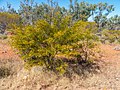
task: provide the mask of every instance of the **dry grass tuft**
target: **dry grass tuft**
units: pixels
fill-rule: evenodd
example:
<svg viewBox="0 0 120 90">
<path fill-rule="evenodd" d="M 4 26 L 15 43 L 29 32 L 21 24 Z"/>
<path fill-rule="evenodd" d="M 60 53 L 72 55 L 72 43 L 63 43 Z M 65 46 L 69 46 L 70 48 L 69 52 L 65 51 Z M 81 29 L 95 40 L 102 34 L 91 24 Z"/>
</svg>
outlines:
<svg viewBox="0 0 120 90">
<path fill-rule="evenodd" d="M 77 74 L 74 71 L 73 74 L 69 77 L 71 78 L 66 77 L 66 75 L 64 76 L 60 76 L 55 74 L 54 72 L 50 71 L 43 71 L 43 68 L 38 66 L 34 67 L 29 70 L 24 69 L 24 63 L 22 61 L 16 60 L 0 60 L 0 71 L 2 71 L 2 73 L 0 73 L 0 90 L 66 90 L 64 89 L 69 90 L 74 90 L 74 87 L 77 87 L 72 85 L 77 85 L 77 83 L 82 84 L 81 82 L 83 78 L 81 73 L 81 76 Z M 83 68 L 78 68 L 81 69 Z M 75 66 L 74 68 L 76 68 Z"/>
</svg>

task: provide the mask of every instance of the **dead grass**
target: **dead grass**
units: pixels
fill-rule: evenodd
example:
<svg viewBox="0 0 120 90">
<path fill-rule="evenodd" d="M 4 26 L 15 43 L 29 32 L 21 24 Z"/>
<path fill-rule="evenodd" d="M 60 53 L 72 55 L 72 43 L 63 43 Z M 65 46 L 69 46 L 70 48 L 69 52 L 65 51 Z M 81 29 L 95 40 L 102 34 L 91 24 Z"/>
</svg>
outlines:
<svg viewBox="0 0 120 90">
<path fill-rule="evenodd" d="M 55 72 L 49 71 L 44 71 L 44 73 L 42 67 L 37 67 L 39 66 L 34 67 L 30 70 L 27 70 L 23 68 L 23 64 L 25 64 L 21 61 L 17 60 L 18 61 L 12 60 L 0 60 L 0 66 L 1 64 L 0 71 L 2 68 L 2 72 L 4 72 L 0 79 L 0 90 L 74 90 L 74 87 L 75 89 L 77 82 L 78 84 L 78 81 L 80 86 L 82 79 L 83 81 L 83 76 L 78 76 L 78 74 L 72 74 L 71 78 L 69 78 L 65 76 L 59 76 L 54 73 Z M 86 73 L 86 74 L 90 74 L 88 73 L 90 72 Z M 6 72 L 7 69 L 7 73 L 5 73 Z M 3 76 L 4 75 L 6 76 Z"/>
</svg>

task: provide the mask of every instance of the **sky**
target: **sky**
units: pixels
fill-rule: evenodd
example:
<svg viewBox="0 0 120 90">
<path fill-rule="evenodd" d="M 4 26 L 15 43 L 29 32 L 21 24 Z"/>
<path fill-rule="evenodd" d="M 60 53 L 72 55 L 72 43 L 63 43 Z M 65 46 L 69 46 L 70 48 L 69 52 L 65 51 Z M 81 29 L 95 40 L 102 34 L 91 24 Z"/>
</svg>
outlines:
<svg viewBox="0 0 120 90">
<path fill-rule="evenodd" d="M 107 3 L 110 5 L 114 5 L 115 9 L 115 11 L 110 14 L 110 16 L 117 15 L 115 14 L 120 15 L 120 0 L 78 0 L 78 2 L 84 1 L 92 4 L 96 4 L 100 2 Z M 22 0 L 0 0 L 0 7 L 4 7 L 2 6 L 6 7 L 7 6 L 7 2 L 11 4 L 14 9 L 15 7 L 16 11 L 18 9 L 20 5 L 20 1 L 24 1 Z M 53 0 L 58 2 L 60 6 L 63 6 L 67 8 L 69 7 L 69 0 Z M 47 2 L 47 0 L 33 0 L 38 3 L 44 2 Z"/>
</svg>

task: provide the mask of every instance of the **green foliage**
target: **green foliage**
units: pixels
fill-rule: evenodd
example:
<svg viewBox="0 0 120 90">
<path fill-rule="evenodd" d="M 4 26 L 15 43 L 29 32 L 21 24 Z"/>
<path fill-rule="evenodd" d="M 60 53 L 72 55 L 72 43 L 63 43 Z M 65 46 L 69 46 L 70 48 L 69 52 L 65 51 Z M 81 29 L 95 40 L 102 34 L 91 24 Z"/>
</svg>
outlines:
<svg viewBox="0 0 120 90">
<path fill-rule="evenodd" d="M 94 48 L 96 45 L 95 40 L 96 42 L 97 38 L 93 32 L 94 31 L 96 30 L 95 25 L 94 23 L 80 21 L 76 23 L 72 26 L 69 26 L 70 20 L 72 20 L 68 17 L 65 17 L 58 26 L 57 23 L 53 23 L 55 24 L 51 25 L 47 22 L 43 20 L 40 20 L 35 23 L 36 24 L 31 26 L 29 25 L 25 27 L 16 27 L 14 31 L 14 35 L 12 37 L 12 42 L 11 42 L 13 45 L 19 52 L 22 58 L 26 61 L 27 65 L 32 66 L 36 65 L 40 65 L 44 66 L 48 69 L 55 70 L 59 71 L 60 73 L 64 73 L 68 65 L 69 59 L 68 62 L 59 57 L 61 57 L 62 56 L 68 59 L 73 58 L 74 58 L 78 59 L 77 63 L 82 60 L 88 61 L 93 59 L 94 53 Z"/>
<path fill-rule="evenodd" d="M 109 5 L 106 3 L 98 3 L 96 7 L 94 15 L 95 15 L 94 20 L 97 24 L 100 32 L 103 28 L 104 28 L 107 23 L 107 17 L 113 10 L 114 12 L 114 6 L 113 5 Z"/>
<path fill-rule="evenodd" d="M 106 3 L 91 4 L 83 1 L 84 2 L 78 2 L 78 0 L 70 0 L 70 5 L 68 6 L 71 6 L 67 9 L 64 7 L 60 7 L 56 1 L 54 0 L 48 0 L 48 3 L 35 4 L 33 1 L 34 0 L 24 0 L 21 4 L 20 6 L 19 13 L 21 15 L 23 23 L 26 24 L 33 24 L 34 22 L 35 21 L 39 19 L 43 19 L 50 23 L 51 24 L 53 23 L 53 19 L 55 18 L 59 18 L 59 20 L 60 18 L 59 23 L 61 19 L 69 15 L 72 17 L 72 23 L 80 20 L 84 21 L 88 21 L 89 18 L 93 19 L 97 24 L 99 28 L 100 29 L 104 27 L 107 21 L 107 17 L 113 10 L 114 12 L 114 8 L 113 5 L 109 5 Z"/>
<path fill-rule="evenodd" d="M 11 29 L 11 25 L 14 24 L 18 24 L 20 19 L 20 16 L 16 14 L 12 14 L 5 12 L 0 12 L 0 33 L 3 33 L 1 34 L 5 33 L 6 29 Z"/>
<path fill-rule="evenodd" d="M 105 41 L 107 41 L 111 43 L 118 42 L 116 43 L 120 43 L 120 31 L 118 30 L 103 30 L 102 33 L 102 37 L 101 41 L 105 43 Z"/>
<path fill-rule="evenodd" d="M 106 29 L 111 30 L 120 30 L 120 16 L 116 15 L 112 17 L 111 17 L 107 20 L 106 27 Z"/>
<path fill-rule="evenodd" d="M 88 18 L 92 16 L 94 13 L 97 7 L 96 8 L 97 5 L 96 4 L 92 4 L 85 2 L 84 1 L 79 3 L 78 0 L 74 0 L 74 4 L 72 1 L 73 0 L 70 0 L 70 5 L 68 13 L 71 15 L 72 15 L 73 21 L 76 21 L 80 20 L 84 21 L 88 21 Z"/>
</svg>

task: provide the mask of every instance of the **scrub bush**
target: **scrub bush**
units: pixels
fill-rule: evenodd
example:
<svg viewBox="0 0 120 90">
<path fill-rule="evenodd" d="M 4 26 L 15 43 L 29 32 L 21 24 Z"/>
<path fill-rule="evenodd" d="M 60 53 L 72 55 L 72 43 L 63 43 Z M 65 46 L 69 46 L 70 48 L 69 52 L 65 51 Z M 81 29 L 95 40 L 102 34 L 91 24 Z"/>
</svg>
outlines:
<svg viewBox="0 0 120 90">
<path fill-rule="evenodd" d="M 69 59 L 74 58 L 74 63 L 78 63 L 81 61 L 92 61 L 95 54 L 96 41 L 98 40 L 96 35 L 92 32 L 96 31 L 95 24 L 90 22 L 85 22 L 79 21 L 73 25 L 70 25 L 70 18 L 63 18 L 60 23 L 58 23 L 56 22 L 51 25 L 47 22 L 43 20 L 41 20 L 37 21 L 34 25 L 29 25 L 24 27 L 20 26 L 21 27 L 15 27 L 14 34 L 12 37 L 12 42 L 11 42 L 15 49 L 16 48 L 19 52 L 19 53 L 28 66 L 41 65 L 51 70 L 61 72 L 59 73 L 63 73 L 66 71 L 67 67 L 69 64 Z M 66 60 L 62 58 L 60 57 L 65 57 L 66 59 Z"/>
<path fill-rule="evenodd" d="M 102 32 L 102 36 L 101 39 L 102 37 L 101 41 L 105 43 L 105 41 L 108 41 L 110 43 L 116 43 L 114 42 L 120 43 L 120 30 L 103 30 Z"/>
</svg>

